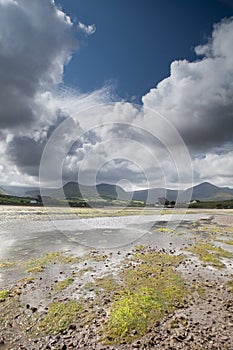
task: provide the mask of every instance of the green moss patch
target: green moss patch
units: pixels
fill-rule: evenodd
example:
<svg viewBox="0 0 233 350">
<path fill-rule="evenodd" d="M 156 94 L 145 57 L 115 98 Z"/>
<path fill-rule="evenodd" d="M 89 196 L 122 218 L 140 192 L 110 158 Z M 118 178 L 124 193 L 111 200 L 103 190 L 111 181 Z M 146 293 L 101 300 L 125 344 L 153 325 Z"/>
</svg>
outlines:
<svg viewBox="0 0 233 350">
<path fill-rule="evenodd" d="M 109 257 L 105 254 L 101 254 L 99 253 L 94 255 L 93 256 L 92 254 L 91 259 L 97 262 L 106 261 L 106 259 Z"/>
<path fill-rule="evenodd" d="M 172 233 L 175 231 L 166 227 L 160 227 L 155 229 L 157 230 L 155 231 L 158 231 L 162 233 Z"/>
<path fill-rule="evenodd" d="M 51 333 L 55 334 L 60 332 L 68 328 L 71 323 L 75 322 L 83 308 L 81 304 L 73 300 L 74 301 L 64 302 L 66 303 L 59 302 L 55 302 L 50 304 L 47 315 L 46 316 L 43 321 L 42 320 L 39 326 L 39 327 L 48 334 Z"/>
<path fill-rule="evenodd" d="M 0 290 L 0 302 L 4 302 L 9 295 L 9 291 L 7 290 Z"/>
<path fill-rule="evenodd" d="M 135 253 L 135 264 L 130 266 L 122 272 L 122 288 L 116 291 L 115 300 L 111 305 L 109 318 L 105 326 L 106 342 L 113 343 L 121 341 L 132 341 L 135 337 L 139 337 L 146 333 L 147 329 L 151 326 L 167 312 L 171 311 L 181 304 L 187 292 L 184 284 L 179 274 L 175 272 L 172 266 L 179 264 L 183 257 L 179 256 L 171 256 L 167 254 L 163 254 L 153 251 L 148 253 L 143 250 L 139 253 Z"/>
<path fill-rule="evenodd" d="M 42 272 L 45 268 L 45 267 L 50 265 L 53 264 L 67 264 L 78 263 L 80 260 L 80 258 L 72 256 L 72 255 L 67 256 L 65 255 L 61 252 L 49 252 L 44 256 L 38 259 L 34 259 L 27 262 L 27 272 L 32 273 L 37 273 Z"/>
<path fill-rule="evenodd" d="M 61 291 L 65 289 L 74 281 L 73 278 L 68 278 L 62 281 L 57 282 L 57 283 L 54 288 L 55 291 L 57 292 Z"/>
<path fill-rule="evenodd" d="M 225 264 L 222 262 L 222 258 L 232 258 L 233 254 L 224 250 L 223 248 L 217 247 L 214 246 L 209 243 L 203 241 L 199 241 L 192 247 L 188 249 L 191 252 L 198 256 L 201 261 L 216 268 L 224 268 Z"/>
<path fill-rule="evenodd" d="M 0 268 L 7 268 L 14 267 L 16 265 L 15 262 L 6 261 L 8 262 L 4 262 L 0 263 Z"/>
<path fill-rule="evenodd" d="M 120 286 L 118 282 L 113 276 L 109 275 L 102 278 L 98 278 L 95 280 L 95 284 L 96 288 L 100 290 L 111 294 L 114 293 L 118 290 Z"/>
<path fill-rule="evenodd" d="M 218 242 L 225 243 L 223 244 L 233 245 L 233 240 L 215 240 Z"/>
</svg>

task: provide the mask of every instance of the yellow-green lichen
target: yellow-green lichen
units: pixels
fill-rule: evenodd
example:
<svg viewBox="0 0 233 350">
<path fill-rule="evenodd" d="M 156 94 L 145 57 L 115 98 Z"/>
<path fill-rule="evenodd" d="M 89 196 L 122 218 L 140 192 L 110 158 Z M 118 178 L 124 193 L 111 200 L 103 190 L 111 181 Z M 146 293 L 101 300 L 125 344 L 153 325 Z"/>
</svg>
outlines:
<svg viewBox="0 0 233 350">
<path fill-rule="evenodd" d="M 184 284 L 179 274 L 175 272 L 172 266 L 179 264 L 183 257 L 179 256 L 172 256 L 152 251 L 148 253 L 143 251 L 140 254 L 136 252 L 136 264 L 131 266 L 123 271 L 122 276 L 122 287 L 116 291 L 115 300 L 111 305 L 109 318 L 105 326 L 106 342 L 114 343 L 120 340 L 132 341 L 136 337 L 142 336 L 146 331 L 155 321 L 159 319 L 167 312 L 171 311 L 177 306 L 181 304 L 187 292 Z"/>
<path fill-rule="evenodd" d="M 155 230 L 158 231 L 162 233 L 171 233 L 175 231 L 166 227 L 160 227 Z"/>
<path fill-rule="evenodd" d="M 223 243 L 229 245 L 233 245 L 233 240 L 215 240 L 218 242 Z"/>
<path fill-rule="evenodd" d="M 76 301 L 72 300 L 73 301 L 65 302 L 55 302 L 50 304 L 47 315 L 46 316 L 41 322 L 39 325 L 40 328 L 48 334 L 52 333 L 55 334 L 60 332 L 68 328 L 71 323 L 75 321 L 78 317 L 79 313 L 81 312 L 83 308 L 81 304 Z"/>
<path fill-rule="evenodd" d="M 15 262 L 6 261 L 8 262 L 4 262 L 0 263 L 0 268 L 7 268 L 14 267 L 16 265 Z"/>
<path fill-rule="evenodd" d="M 54 288 L 55 291 L 57 292 L 61 291 L 65 289 L 74 281 L 73 278 L 68 278 L 62 281 L 57 282 Z"/>
<path fill-rule="evenodd" d="M 221 260 L 224 258 L 232 258 L 233 254 L 219 247 L 214 246 L 204 241 L 199 241 L 193 246 L 188 249 L 191 253 L 193 253 L 198 256 L 201 261 L 216 268 L 224 268 L 225 266 L 224 262 Z"/>
<path fill-rule="evenodd" d="M 229 281 L 226 283 L 226 284 L 229 289 L 233 292 L 233 279 Z"/>
<path fill-rule="evenodd" d="M 118 290 L 119 286 L 119 282 L 112 276 L 110 275 L 102 278 L 97 278 L 95 282 L 95 288 L 98 290 L 96 291 L 100 290 L 109 293 L 114 293 Z"/>
<path fill-rule="evenodd" d="M 80 258 L 72 256 L 73 255 L 65 255 L 61 252 L 49 252 L 44 256 L 38 259 L 33 259 L 27 262 L 27 272 L 34 273 L 42 272 L 45 268 L 47 266 L 54 264 L 69 264 L 76 263 L 80 261 Z"/>
<path fill-rule="evenodd" d="M 9 290 L 0 290 L 0 302 L 4 302 L 9 295 Z"/>
</svg>

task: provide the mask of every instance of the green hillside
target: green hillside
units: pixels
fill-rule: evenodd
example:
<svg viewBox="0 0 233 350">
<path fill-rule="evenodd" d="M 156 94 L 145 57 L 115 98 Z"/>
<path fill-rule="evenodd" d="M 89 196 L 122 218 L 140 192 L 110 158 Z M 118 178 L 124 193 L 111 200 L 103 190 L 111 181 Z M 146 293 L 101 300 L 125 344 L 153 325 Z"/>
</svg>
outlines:
<svg viewBox="0 0 233 350">
<path fill-rule="evenodd" d="M 1 194 L 0 192 L 0 205 L 30 205 L 31 198 L 25 197 L 9 196 L 11 195 Z"/>
</svg>

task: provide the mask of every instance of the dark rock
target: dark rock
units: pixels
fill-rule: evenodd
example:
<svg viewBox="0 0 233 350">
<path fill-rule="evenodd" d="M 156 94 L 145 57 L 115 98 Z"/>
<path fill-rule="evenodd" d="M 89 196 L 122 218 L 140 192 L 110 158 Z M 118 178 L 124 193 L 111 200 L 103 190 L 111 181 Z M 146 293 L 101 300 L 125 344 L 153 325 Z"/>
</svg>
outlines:
<svg viewBox="0 0 233 350">
<path fill-rule="evenodd" d="M 70 324 L 69 329 L 70 330 L 76 330 L 77 326 L 76 324 Z"/>
</svg>

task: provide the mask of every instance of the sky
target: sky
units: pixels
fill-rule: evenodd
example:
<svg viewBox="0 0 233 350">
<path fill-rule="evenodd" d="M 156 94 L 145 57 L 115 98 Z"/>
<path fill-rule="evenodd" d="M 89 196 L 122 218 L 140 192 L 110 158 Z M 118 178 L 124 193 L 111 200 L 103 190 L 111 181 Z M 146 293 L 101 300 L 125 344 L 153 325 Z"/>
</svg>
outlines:
<svg viewBox="0 0 233 350">
<path fill-rule="evenodd" d="M 233 187 L 233 19 L 233 0 L 227 0 L 116 0 L 7 0 L 0 0 L 0 177 L 0 185 L 45 186 L 59 186 L 68 181 L 77 181 L 84 184 L 109 183 L 119 183 L 129 189 L 153 187 L 184 188 L 206 181 L 221 186 Z"/>
</svg>

